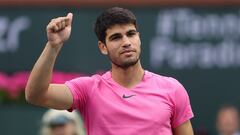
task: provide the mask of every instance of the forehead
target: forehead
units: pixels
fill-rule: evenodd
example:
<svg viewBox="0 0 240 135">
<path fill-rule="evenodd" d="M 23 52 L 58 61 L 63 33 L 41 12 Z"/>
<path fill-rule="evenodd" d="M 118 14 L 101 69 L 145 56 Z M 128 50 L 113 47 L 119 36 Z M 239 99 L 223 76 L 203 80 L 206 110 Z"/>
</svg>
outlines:
<svg viewBox="0 0 240 135">
<path fill-rule="evenodd" d="M 218 117 L 221 119 L 222 117 L 222 119 L 230 117 L 238 117 L 238 113 L 237 110 L 231 109 L 224 109 L 226 110 L 221 110 L 219 113 Z"/>
<path fill-rule="evenodd" d="M 120 24 L 122 25 L 116 24 L 118 25 L 114 25 L 107 29 L 106 32 L 106 37 L 110 36 L 116 33 L 125 33 L 129 31 L 130 30 L 136 30 L 136 28 L 134 24 Z"/>
</svg>

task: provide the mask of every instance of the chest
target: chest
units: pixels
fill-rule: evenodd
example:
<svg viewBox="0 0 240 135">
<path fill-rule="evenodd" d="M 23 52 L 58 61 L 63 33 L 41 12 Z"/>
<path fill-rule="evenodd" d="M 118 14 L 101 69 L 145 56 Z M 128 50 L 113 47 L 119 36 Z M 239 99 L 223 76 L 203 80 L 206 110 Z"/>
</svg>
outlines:
<svg viewBox="0 0 240 135">
<path fill-rule="evenodd" d="M 99 124 L 106 125 L 129 125 L 129 126 L 133 125 L 146 124 L 161 125 L 170 126 L 172 114 L 173 114 L 173 105 L 171 102 L 168 91 L 164 89 L 140 88 L 134 90 L 130 90 L 120 89 L 112 87 L 105 87 L 103 88 L 99 88 L 93 93 L 88 105 L 89 105 L 88 110 L 92 120 L 93 120 Z"/>
</svg>

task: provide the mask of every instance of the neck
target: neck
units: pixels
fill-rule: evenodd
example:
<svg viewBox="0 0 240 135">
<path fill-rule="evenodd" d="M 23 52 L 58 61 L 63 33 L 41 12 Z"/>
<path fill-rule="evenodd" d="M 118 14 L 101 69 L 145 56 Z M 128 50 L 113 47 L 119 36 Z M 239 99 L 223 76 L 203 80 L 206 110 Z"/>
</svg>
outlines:
<svg viewBox="0 0 240 135">
<path fill-rule="evenodd" d="M 112 76 L 113 80 L 120 84 L 121 85 L 127 88 L 130 88 L 134 86 L 139 83 L 142 79 L 144 74 L 144 71 L 142 67 L 141 66 L 140 61 L 138 62 L 134 65 L 127 68 L 122 68 L 117 66 L 113 64 L 112 65 Z"/>
</svg>

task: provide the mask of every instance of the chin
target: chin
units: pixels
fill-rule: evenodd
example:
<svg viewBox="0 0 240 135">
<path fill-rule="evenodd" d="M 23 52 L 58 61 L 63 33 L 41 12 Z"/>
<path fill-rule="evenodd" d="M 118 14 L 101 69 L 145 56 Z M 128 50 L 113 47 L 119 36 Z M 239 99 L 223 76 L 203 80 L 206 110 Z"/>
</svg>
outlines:
<svg viewBox="0 0 240 135">
<path fill-rule="evenodd" d="M 133 66 L 137 64 L 138 60 L 133 60 L 135 61 L 128 61 L 118 65 L 121 67 L 124 68 L 128 68 Z"/>
</svg>

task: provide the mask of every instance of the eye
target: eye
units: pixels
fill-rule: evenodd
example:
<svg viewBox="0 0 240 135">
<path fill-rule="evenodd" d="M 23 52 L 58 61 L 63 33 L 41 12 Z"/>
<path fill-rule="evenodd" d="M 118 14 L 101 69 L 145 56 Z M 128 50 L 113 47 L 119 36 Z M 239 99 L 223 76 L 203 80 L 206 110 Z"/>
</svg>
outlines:
<svg viewBox="0 0 240 135">
<path fill-rule="evenodd" d="M 110 37 L 110 40 L 113 41 L 119 40 L 121 37 L 121 35 L 114 35 Z"/>
<path fill-rule="evenodd" d="M 137 32 L 135 31 L 131 31 L 126 34 L 128 35 L 126 36 L 131 37 L 137 34 Z"/>
<path fill-rule="evenodd" d="M 121 38 L 120 36 L 114 36 L 114 38 L 113 36 L 111 40 L 117 40 Z"/>
</svg>

